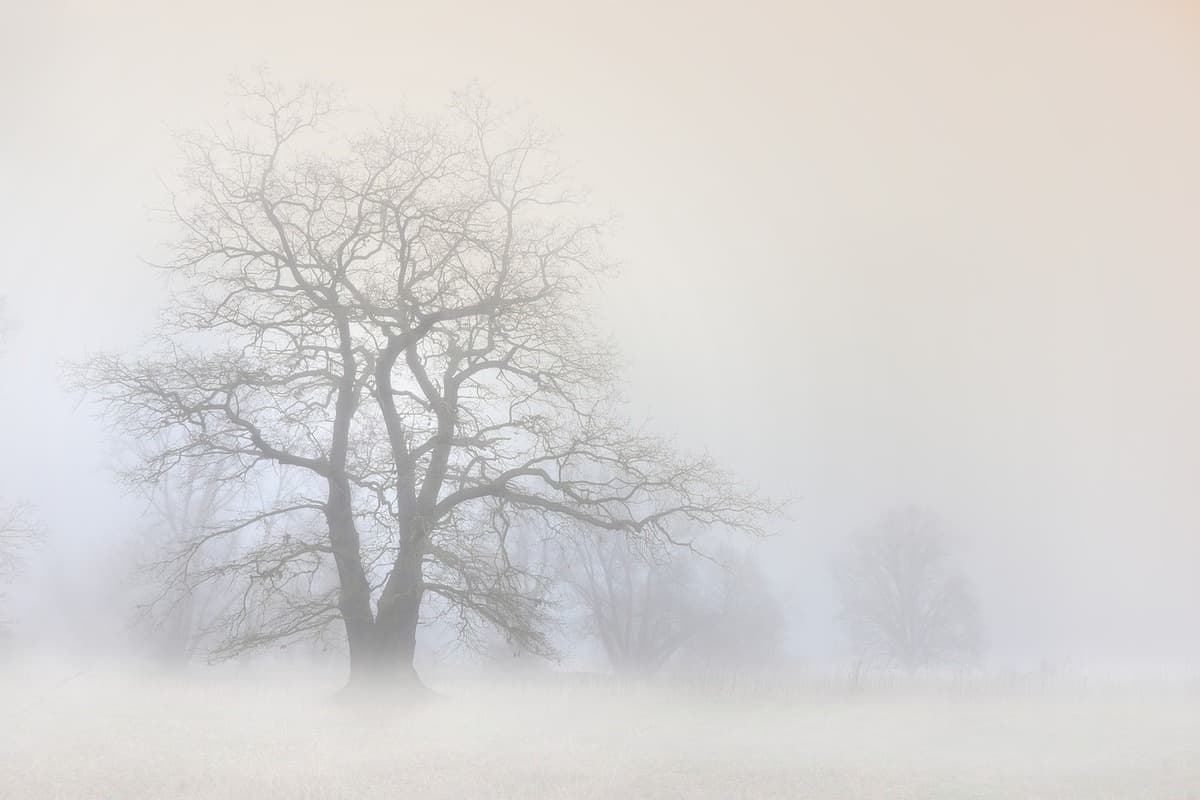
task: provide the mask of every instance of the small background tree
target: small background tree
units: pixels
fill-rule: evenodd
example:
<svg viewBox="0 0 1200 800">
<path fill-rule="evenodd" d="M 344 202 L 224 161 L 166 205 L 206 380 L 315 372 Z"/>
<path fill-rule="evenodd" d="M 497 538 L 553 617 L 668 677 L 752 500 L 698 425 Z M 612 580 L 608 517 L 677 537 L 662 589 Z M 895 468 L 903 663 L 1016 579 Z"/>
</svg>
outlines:
<svg viewBox="0 0 1200 800">
<path fill-rule="evenodd" d="M 699 558 L 688 548 L 634 539 L 587 526 L 576 526 L 561 544 L 559 576 L 581 611 L 586 631 L 598 640 L 613 671 L 620 675 L 643 675 L 655 673 L 664 666 L 712 614 L 699 568 Z"/>
<path fill-rule="evenodd" d="M 717 676 L 759 672 L 779 665 L 783 659 L 785 620 L 784 611 L 772 590 L 755 553 L 749 549 L 741 549 L 726 545 L 718 549 L 713 561 L 707 565 L 707 592 L 716 599 L 704 623 L 683 645 L 678 657 L 680 669 Z"/>
<path fill-rule="evenodd" d="M 18 577 L 26 564 L 31 550 L 37 540 L 42 537 L 43 527 L 35 520 L 31 506 L 25 502 L 12 505 L 0 505 L 0 601 L 4 600 L 3 588 Z M 8 316 L 5 298 L 0 297 L 0 355 L 2 355 L 11 323 Z M 0 633 L 4 629 L 6 622 L 5 613 L 0 609 Z"/>
<path fill-rule="evenodd" d="M 26 563 L 31 549 L 41 533 L 41 526 L 33 519 L 30 506 L 26 504 L 19 504 L 10 508 L 0 509 L 0 601 L 4 600 L 3 587 L 18 577 Z M 5 626 L 6 620 L 4 614 L 0 611 L 0 632 Z"/>
<path fill-rule="evenodd" d="M 231 506 L 237 499 L 235 486 L 219 480 L 202 462 L 192 462 L 162 476 L 157 482 L 146 487 L 149 505 L 146 524 L 130 545 L 135 551 L 127 560 L 133 565 L 135 590 L 139 596 L 134 622 L 139 638 L 147 647 L 151 656 L 167 667 L 178 668 L 214 646 L 213 631 L 237 597 L 226 580 L 200 581 L 197 576 L 234 557 L 242 545 L 236 534 L 218 537 L 212 548 L 193 552 L 188 544 L 227 525 Z M 181 557 L 187 568 L 179 569 Z"/>
<path fill-rule="evenodd" d="M 966 577 L 952 565 L 948 555 L 946 534 L 939 520 L 927 511 L 912 507 L 891 511 L 874 525 L 855 537 L 835 570 L 840 614 L 856 658 L 856 671 L 876 663 L 900 668 L 910 675 L 923 668 L 961 662 L 977 655 L 980 646 L 981 628 L 976 600 Z"/>
</svg>

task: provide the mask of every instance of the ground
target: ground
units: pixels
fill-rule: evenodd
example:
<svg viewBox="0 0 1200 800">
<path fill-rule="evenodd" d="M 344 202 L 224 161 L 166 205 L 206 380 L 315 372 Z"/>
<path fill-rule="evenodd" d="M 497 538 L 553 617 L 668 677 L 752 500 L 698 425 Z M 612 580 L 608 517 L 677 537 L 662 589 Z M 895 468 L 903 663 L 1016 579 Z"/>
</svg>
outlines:
<svg viewBox="0 0 1200 800">
<path fill-rule="evenodd" d="M 1200 692 L 1192 688 L 1005 687 L 990 684 L 917 690 L 877 689 L 853 691 L 837 686 L 748 685 L 734 691 L 673 685 L 609 685 L 599 681 L 449 682 L 433 700 L 386 710 L 337 700 L 331 680 L 262 675 L 187 678 L 82 674 L 64 677 L 49 674 L 0 682 L 0 798 L 472 798 L 838 798 L 903 800 L 907 798 L 1087 798 L 1200 799 Z"/>
</svg>

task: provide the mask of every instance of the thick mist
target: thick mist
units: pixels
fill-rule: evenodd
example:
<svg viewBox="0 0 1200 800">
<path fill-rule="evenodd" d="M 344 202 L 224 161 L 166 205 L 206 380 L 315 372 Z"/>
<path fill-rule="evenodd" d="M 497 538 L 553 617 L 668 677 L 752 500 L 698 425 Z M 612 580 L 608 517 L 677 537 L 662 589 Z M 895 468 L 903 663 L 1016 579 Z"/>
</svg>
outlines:
<svg viewBox="0 0 1200 800">
<path fill-rule="evenodd" d="M 6 244 L 0 259 L 0 709 L 14 720 L 0 762 L 0 796 L 354 796 L 374 789 L 477 796 L 489 783 L 458 764 L 490 751 L 491 790 L 509 796 L 1185 797 L 1194 785 L 1200 541 L 1200 374 L 1192 365 L 1198 263 L 1200 18 L 1186 3 L 918 3 L 389 5 L 80 3 L 58 2 L 8 9 L 0 33 L 0 225 Z M 253 116 L 283 100 L 320 105 L 327 96 L 338 112 L 268 167 Z M 259 337 L 213 308 L 196 281 L 215 276 L 258 298 Z M 307 305 L 237 260 L 312 270 L 286 279 L 344 288 Z M 338 467 L 337 343 L 355 353 L 346 464 Z M 345 692 L 394 662 L 410 667 L 420 691 Z M 283 210 L 278 253 L 260 239 L 280 220 L 240 205 L 261 179 Z M 181 267 L 179 243 L 198 221 L 221 258 Z M 344 622 L 405 617 L 412 599 L 416 632 L 355 636 Z M 410 718 L 431 732 L 394 769 L 379 767 Z M 240 376 L 230 405 L 196 408 L 214 373 Z M 135 769 L 121 741 L 142 742 L 180 770 Z M 325 237 L 353 239 L 363 259 L 339 274 Z M 189 762 L 186 730 L 200 731 L 215 767 Z M 350 613 L 345 547 L 352 549 L 363 601 Z M 246 420 L 302 465 L 263 455 Z M 234 181 L 206 201 L 194 171 Z M 280 733 L 259 720 L 273 712 L 314 733 Z M 215 540 L 181 568 L 180 549 L 210 533 Z M 411 567 L 425 595 L 386 584 Z M 444 443 L 449 475 L 423 495 Z M 358 205 L 353 236 L 328 210 Z M 353 537 L 329 511 L 345 496 Z M 358 788 L 338 778 L 351 762 L 364 768 Z M 390 373 L 398 409 L 376 402 Z M 537 212 L 508 213 L 522 191 Z M 515 745 L 500 717 L 530 733 Z M 405 506 L 406 457 L 417 486 Z M 390 341 L 402 356 L 380 372 Z"/>
</svg>

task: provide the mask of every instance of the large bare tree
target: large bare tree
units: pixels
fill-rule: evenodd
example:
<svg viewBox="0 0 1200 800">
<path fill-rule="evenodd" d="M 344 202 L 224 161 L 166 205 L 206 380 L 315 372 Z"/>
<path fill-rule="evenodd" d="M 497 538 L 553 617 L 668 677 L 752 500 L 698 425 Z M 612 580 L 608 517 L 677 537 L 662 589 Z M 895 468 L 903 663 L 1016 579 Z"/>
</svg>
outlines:
<svg viewBox="0 0 1200 800">
<path fill-rule="evenodd" d="M 194 538 L 181 551 L 182 563 L 223 535 L 254 528 L 256 547 L 226 565 L 248 577 L 224 652 L 320 632 L 335 618 L 345 625 L 354 681 L 381 676 L 413 679 L 415 636 L 424 602 L 495 627 L 534 652 L 550 649 L 539 623 L 543 604 L 505 550 L 509 530 L 536 521 L 574 520 L 626 537 L 663 542 L 674 519 L 756 532 L 770 506 L 706 460 L 682 457 L 661 441 L 629 429 L 613 399 L 613 358 L 591 326 L 586 292 L 606 267 L 599 255 L 600 227 L 584 217 L 539 131 L 492 107 L 477 91 L 461 94 L 446 114 L 426 121 L 408 114 L 358 131 L 324 92 L 307 88 L 290 94 L 263 81 L 240 94 L 241 109 L 220 132 L 185 139 L 188 162 L 169 212 L 180 233 L 166 266 L 177 279 L 177 299 L 164 320 L 157 349 L 135 359 L 97 357 L 83 370 L 86 383 L 99 389 L 109 415 L 139 437 L 168 435 L 172 444 L 149 455 L 135 477 L 153 481 L 197 461 L 222 480 L 246 486 L 280 469 L 295 473 L 299 491 L 269 507 L 246 506 L 238 519 Z M 280 613 L 254 614 L 269 595 L 279 602 Z M 262 527 L 271 520 L 288 520 L 265 535 Z"/>
<path fill-rule="evenodd" d="M 956 569 L 948 556 L 946 534 L 937 517 L 919 508 L 909 507 L 890 511 L 873 526 L 856 536 L 836 569 L 836 582 L 840 603 L 840 613 L 861 666 L 877 661 L 899 667 L 910 674 L 921 668 L 960 661 L 977 654 L 980 643 L 981 624 L 975 599 L 965 575 Z"/>
</svg>

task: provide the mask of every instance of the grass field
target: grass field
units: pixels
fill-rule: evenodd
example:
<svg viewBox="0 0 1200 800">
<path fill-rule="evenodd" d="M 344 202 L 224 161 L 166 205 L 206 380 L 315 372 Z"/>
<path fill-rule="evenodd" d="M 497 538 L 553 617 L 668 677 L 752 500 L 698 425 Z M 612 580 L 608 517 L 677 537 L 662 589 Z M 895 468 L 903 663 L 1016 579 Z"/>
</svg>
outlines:
<svg viewBox="0 0 1200 800">
<path fill-rule="evenodd" d="M 611 686 L 565 681 L 496 685 L 462 682 L 441 686 L 439 696 L 416 705 L 382 708 L 337 702 L 332 681 L 247 677 L 170 682 L 160 679 L 83 676 L 7 679 L 0 688 L 0 798 L 694 798 L 1020 798 L 1141 799 L 1200 798 L 1200 693 L 1189 690 L 1014 690 L 982 686 L 920 691 L 818 691 L 811 687 L 755 688 L 731 694 L 672 686 Z"/>
</svg>

